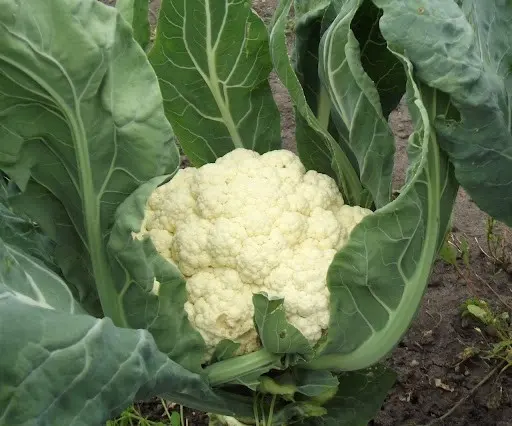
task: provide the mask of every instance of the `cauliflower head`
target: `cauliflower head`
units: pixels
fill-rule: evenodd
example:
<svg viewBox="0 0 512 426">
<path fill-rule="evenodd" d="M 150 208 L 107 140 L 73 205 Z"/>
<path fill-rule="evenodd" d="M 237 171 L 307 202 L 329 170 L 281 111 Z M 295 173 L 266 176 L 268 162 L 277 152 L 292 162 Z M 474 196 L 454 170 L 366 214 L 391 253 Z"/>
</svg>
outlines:
<svg viewBox="0 0 512 426">
<path fill-rule="evenodd" d="M 306 171 L 298 156 L 287 150 L 270 151 L 262 155 L 248 149 L 235 149 L 213 163 L 201 167 L 181 169 L 172 180 L 156 189 L 149 198 L 141 231 L 138 236 L 149 235 L 159 253 L 178 267 L 186 279 L 188 298 L 185 309 L 191 322 L 202 335 L 210 352 L 222 339 L 230 339 L 241 344 L 239 354 L 256 350 L 259 345 L 257 333 L 254 328 L 252 294 L 265 291 L 270 296 L 283 297 L 287 319 L 313 344 L 319 339 L 329 323 L 329 293 L 326 283 L 326 274 L 336 252 L 346 243 L 353 228 L 372 211 L 359 207 L 346 206 L 334 179 L 314 171 Z"/>
</svg>

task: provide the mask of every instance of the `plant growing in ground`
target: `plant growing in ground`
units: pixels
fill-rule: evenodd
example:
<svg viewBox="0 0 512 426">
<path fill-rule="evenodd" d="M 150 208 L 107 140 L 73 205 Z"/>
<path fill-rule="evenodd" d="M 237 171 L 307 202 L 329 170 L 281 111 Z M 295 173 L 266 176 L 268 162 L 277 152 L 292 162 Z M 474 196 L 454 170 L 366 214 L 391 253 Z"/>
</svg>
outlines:
<svg viewBox="0 0 512 426">
<path fill-rule="evenodd" d="M 512 324 L 510 318 L 510 312 L 507 311 L 497 312 L 484 300 L 476 298 L 472 298 L 465 301 L 461 309 L 463 319 L 469 317 L 477 320 L 485 328 L 483 329 L 476 327 L 476 331 L 483 335 L 489 336 L 484 340 L 489 341 L 487 347 L 478 351 L 478 355 L 484 359 L 496 360 L 504 363 L 504 367 L 503 371 L 512 365 Z"/>
<path fill-rule="evenodd" d="M 168 404 L 164 400 L 160 399 L 160 403 L 164 410 L 164 415 L 162 420 L 165 420 L 165 423 L 161 421 L 152 421 L 142 415 L 139 408 L 135 405 L 134 405 L 127 409 L 116 419 L 107 421 L 105 426 L 188 426 L 189 424 L 187 419 L 185 418 L 184 413 L 183 406 L 180 406 L 179 411 L 174 411 L 171 413 L 168 408 Z"/>
<path fill-rule="evenodd" d="M 505 300 L 495 289 L 492 284 L 485 280 L 471 267 L 470 250 L 469 240 L 464 236 L 457 236 L 453 233 L 449 233 L 446 238 L 444 243 L 439 252 L 439 257 L 446 263 L 454 267 L 459 277 L 463 279 L 474 295 L 478 293 L 475 283 L 476 282 L 485 286 L 508 308 L 510 307 Z M 509 230 L 507 229 L 503 232 L 496 230 L 496 221 L 488 217 L 487 222 L 486 235 L 488 251 L 483 248 L 476 238 L 475 239 L 477 245 L 480 251 L 498 267 L 506 273 L 509 273 L 508 269 L 509 261 L 508 262 L 510 248 L 503 234 Z M 458 262 L 459 258 L 462 262 L 464 268 L 460 267 Z"/>
<path fill-rule="evenodd" d="M 156 395 L 216 415 L 216 421 L 282 425 L 296 423 L 312 425 L 365 424 L 379 407 L 393 381 L 393 373 L 377 363 L 393 349 L 409 326 L 420 303 L 434 260 L 445 239 L 458 184 L 464 186 L 479 206 L 498 219 L 511 225 L 510 84 L 508 77 L 510 5 L 490 1 L 475 15 L 472 1 L 455 2 L 362 0 L 295 1 L 295 52 L 288 58 L 285 35 L 292 0 L 281 0 L 269 32 L 247 1 L 163 0 L 155 39 L 151 49 L 146 0 L 120 0 L 117 11 L 92 0 L 55 0 L 51 2 L 0 1 L 0 158 L 2 202 L 0 237 L 0 340 L 6 349 L 0 358 L 0 424 L 98 424 L 117 414 L 134 400 Z M 409 140 L 409 166 L 405 184 L 396 198 L 391 195 L 394 141 L 386 119 L 405 93 L 415 128 Z M 272 68 L 286 86 L 295 105 L 298 158 L 281 152 L 280 118 L 267 81 Z M 231 269 L 220 278 L 233 277 L 238 290 L 204 302 L 193 280 L 200 268 L 211 268 L 200 290 L 218 284 L 219 268 Z M 257 275 L 276 259 L 292 289 L 315 282 L 314 290 L 303 286 L 302 302 L 292 301 L 294 291 L 285 291 Z M 254 228 L 246 236 L 260 236 L 248 257 L 236 250 L 238 238 L 230 237 L 240 219 Z M 317 329 L 309 336 L 300 314 L 320 292 L 323 296 L 317 317 L 306 321 Z M 234 333 L 238 303 L 254 316 L 243 323 L 253 345 L 243 345 L 245 334 Z M 284 212 L 302 214 L 301 257 L 294 258 L 290 246 L 301 221 L 286 219 Z M 178 173 L 180 158 L 176 140 L 195 167 Z M 248 205 L 258 206 L 259 222 L 239 213 Z M 263 203 L 278 194 L 289 196 L 286 206 Z M 310 275 L 308 252 L 323 266 Z M 245 153 L 238 174 L 228 160 Z M 219 210 L 226 216 L 214 228 L 204 220 L 215 218 Z M 174 186 L 173 197 L 158 201 L 158 194 Z M 271 158 L 269 167 L 254 166 L 254 162 Z M 483 38 L 494 50 L 479 51 Z M 162 239 L 150 234 L 154 230 L 167 232 Z M 268 256 L 280 241 L 284 250 Z M 232 309 L 220 310 L 229 296 Z M 161 211 L 155 221 L 150 211 Z M 154 224 L 167 222 L 162 230 Z"/>
<path fill-rule="evenodd" d="M 462 271 L 458 265 L 458 259 L 460 258 L 466 268 L 470 268 L 470 248 L 469 243 L 466 237 L 458 237 L 454 234 L 450 232 L 439 252 L 439 256 L 442 260 L 456 269 L 459 275 L 463 275 Z"/>
<path fill-rule="evenodd" d="M 512 248 L 508 243 L 509 239 L 510 229 L 500 230 L 497 225 L 498 225 L 497 221 L 492 217 L 488 217 L 486 223 L 486 237 L 487 249 L 485 250 L 481 248 L 481 251 L 500 269 L 508 273 L 512 273 Z"/>
<path fill-rule="evenodd" d="M 440 417 L 430 422 L 427 426 L 432 426 L 445 420 L 456 411 L 461 404 L 477 392 L 477 390 L 497 374 L 505 372 L 512 364 L 512 329 L 510 319 L 510 315 L 508 311 L 498 313 L 490 307 L 486 301 L 475 297 L 465 301 L 461 308 L 461 314 L 463 319 L 470 318 L 476 320 L 479 324 L 485 326 L 484 331 L 479 327 L 474 328 L 483 338 L 486 343 L 484 347 L 466 347 L 459 357 L 462 363 L 474 357 L 478 356 L 482 359 L 496 361 L 496 365 L 462 398 L 449 410 Z M 501 386 L 497 391 L 491 394 L 488 401 L 488 406 L 493 407 L 499 406 L 502 393 Z"/>
</svg>

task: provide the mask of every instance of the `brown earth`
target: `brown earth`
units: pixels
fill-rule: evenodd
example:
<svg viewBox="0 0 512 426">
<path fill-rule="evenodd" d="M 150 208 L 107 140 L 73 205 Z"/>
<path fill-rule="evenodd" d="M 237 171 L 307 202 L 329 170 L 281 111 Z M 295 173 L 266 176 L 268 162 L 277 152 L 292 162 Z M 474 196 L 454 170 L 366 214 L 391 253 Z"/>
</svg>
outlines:
<svg viewBox="0 0 512 426">
<path fill-rule="evenodd" d="M 479 246 L 486 250 L 486 215 L 482 213 L 464 192 L 460 190 L 454 211 L 453 234 L 456 239 L 468 241 L 470 257 L 469 268 L 459 263 L 467 278 L 463 278 L 452 266 L 439 259 L 435 266 L 420 311 L 410 329 L 386 363 L 397 372 L 398 377 L 382 408 L 371 425 L 377 426 L 425 425 L 441 416 L 473 391 L 475 387 L 495 366 L 497 362 L 476 357 L 464 361 L 459 357 L 466 348 L 484 348 L 493 341 L 492 335 L 478 332 L 474 324 L 461 320 L 460 305 L 471 296 L 483 298 L 499 311 L 510 311 L 512 304 L 512 275 L 499 269 L 482 251 Z M 495 374 L 481 386 L 444 421 L 435 424 L 455 426 L 512 426 L 512 375 L 505 372 L 501 374 Z M 396 164 L 396 182 L 402 181 L 407 164 L 406 143 L 413 128 L 406 107 L 402 104 L 390 115 L 390 124 L 395 134 L 397 145 Z M 276 77 L 272 75 L 270 81 L 275 98 L 282 115 L 282 129 L 283 143 L 286 148 L 295 150 L 293 108 L 287 92 Z M 270 21 L 278 0 L 253 0 L 253 7 L 266 22 Z M 206 425 L 206 418 L 200 413 L 187 412 L 190 426 Z M 160 417 L 163 411 L 159 404 L 147 403 L 142 407 L 145 413 Z M 508 253 L 512 256 L 512 240 L 510 232 L 500 227 L 508 244 Z M 160 0 L 152 0 L 152 20 L 154 24 Z M 113 0 L 104 0 L 112 5 Z"/>
</svg>

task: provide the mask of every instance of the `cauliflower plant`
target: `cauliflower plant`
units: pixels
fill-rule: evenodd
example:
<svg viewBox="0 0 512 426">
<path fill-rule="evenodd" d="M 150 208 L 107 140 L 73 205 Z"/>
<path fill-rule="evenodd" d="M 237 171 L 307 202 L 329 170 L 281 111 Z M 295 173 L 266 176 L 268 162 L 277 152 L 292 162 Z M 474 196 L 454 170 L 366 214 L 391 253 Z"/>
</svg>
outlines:
<svg viewBox="0 0 512 426">
<path fill-rule="evenodd" d="M 236 149 L 216 161 L 198 168 L 181 169 L 171 181 L 155 190 L 149 199 L 142 229 L 140 235 L 149 234 L 158 252 L 178 267 L 187 280 L 188 303 L 184 306 L 190 321 L 202 335 L 210 352 L 223 338 L 241 343 L 240 354 L 256 350 L 260 344 L 253 323 L 252 293 L 265 292 L 271 296 L 283 297 L 288 321 L 296 327 L 313 344 L 320 338 L 323 330 L 327 329 L 329 320 L 329 293 L 326 283 L 326 273 L 335 254 L 346 242 L 352 229 L 371 211 L 360 207 L 346 206 L 333 178 L 314 171 L 306 171 L 298 156 L 287 150 L 270 151 L 262 155 L 250 150 Z"/>
</svg>

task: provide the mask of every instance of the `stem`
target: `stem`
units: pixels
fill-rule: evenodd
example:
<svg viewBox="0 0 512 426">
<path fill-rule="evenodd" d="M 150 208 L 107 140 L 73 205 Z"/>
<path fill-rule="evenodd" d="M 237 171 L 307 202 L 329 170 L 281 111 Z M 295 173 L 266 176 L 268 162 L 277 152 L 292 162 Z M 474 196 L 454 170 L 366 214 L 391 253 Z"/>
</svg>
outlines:
<svg viewBox="0 0 512 426">
<path fill-rule="evenodd" d="M 278 396 L 274 394 L 272 398 L 272 399 L 269 411 L 268 420 L 268 426 L 270 426 L 272 425 L 274 409 L 275 408 L 275 404 L 277 397 Z"/>
<path fill-rule="evenodd" d="M 76 156 L 79 174 L 80 185 L 82 193 L 82 207 L 83 205 L 87 245 L 91 258 L 91 262 L 100 301 L 104 315 L 110 317 L 116 326 L 126 326 L 126 320 L 120 307 L 118 301 L 118 296 L 115 290 L 106 257 L 105 248 L 103 242 L 101 227 L 101 218 L 100 207 L 94 187 L 92 169 L 86 133 L 82 123 L 77 121 L 73 115 L 69 113 L 68 117 L 72 130 L 74 140 Z M 80 111 L 75 111 L 76 116 L 80 116 Z"/>
<path fill-rule="evenodd" d="M 160 400 L 160 402 L 169 421 L 171 421 L 171 415 L 168 409 L 166 401 L 165 402 L 163 398 L 159 398 Z"/>
<path fill-rule="evenodd" d="M 183 405 L 180 405 L 180 412 L 181 426 L 185 426 L 184 414 L 184 410 Z"/>
<path fill-rule="evenodd" d="M 260 426 L 259 418 L 258 405 L 258 394 L 256 394 L 254 398 L 253 405 L 254 419 L 255 417 L 256 426 Z"/>
<path fill-rule="evenodd" d="M 215 363 L 205 368 L 205 371 L 208 377 L 211 386 L 218 386 L 235 380 L 242 377 L 257 373 L 263 374 L 273 368 L 281 368 L 281 355 L 272 354 L 264 349 L 261 349 L 256 352 L 240 356 Z"/>
<path fill-rule="evenodd" d="M 332 168 L 335 172 L 341 186 L 341 190 L 346 203 L 352 206 L 360 205 L 361 201 L 361 194 L 363 189 L 359 177 L 346 154 L 339 145 L 328 132 L 324 132 L 328 135 L 331 146 L 331 151 L 332 157 L 331 163 L 337 166 Z"/>
<path fill-rule="evenodd" d="M 340 170 L 336 171 L 342 187 L 342 191 L 346 202 L 351 205 L 361 205 L 361 195 L 362 189 L 359 177 L 345 153 L 334 139 L 333 139 L 328 130 L 331 113 L 331 102 L 328 91 L 322 83 L 321 86 L 317 109 L 317 118 L 320 126 L 329 137 L 333 159 L 335 159 L 337 163 L 341 164 Z"/>
<path fill-rule="evenodd" d="M 227 100 L 223 98 L 219 85 L 221 84 L 217 73 L 216 64 L 216 46 L 214 46 L 212 38 L 213 32 L 211 19 L 210 0 L 205 0 L 206 26 L 206 49 L 209 79 L 206 83 L 209 87 L 216 102 L 225 125 L 230 135 L 235 148 L 244 148 L 243 142 L 230 110 Z"/>
<path fill-rule="evenodd" d="M 264 410 L 265 402 L 265 397 L 266 396 L 262 395 L 260 400 L 260 404 L 262 421 L 261 421 L 263 426 L 267 426 L 268 425 L 267 420 L 265 414 L 265 408 Z"/>
<path fill-rule="evenodd" d="M 322 128 L 327 131 L 329 123 L 331 110 L 331 102 L 326 89 L 322 83 L 318 103 L 317 118 Z"/>
</svg>

